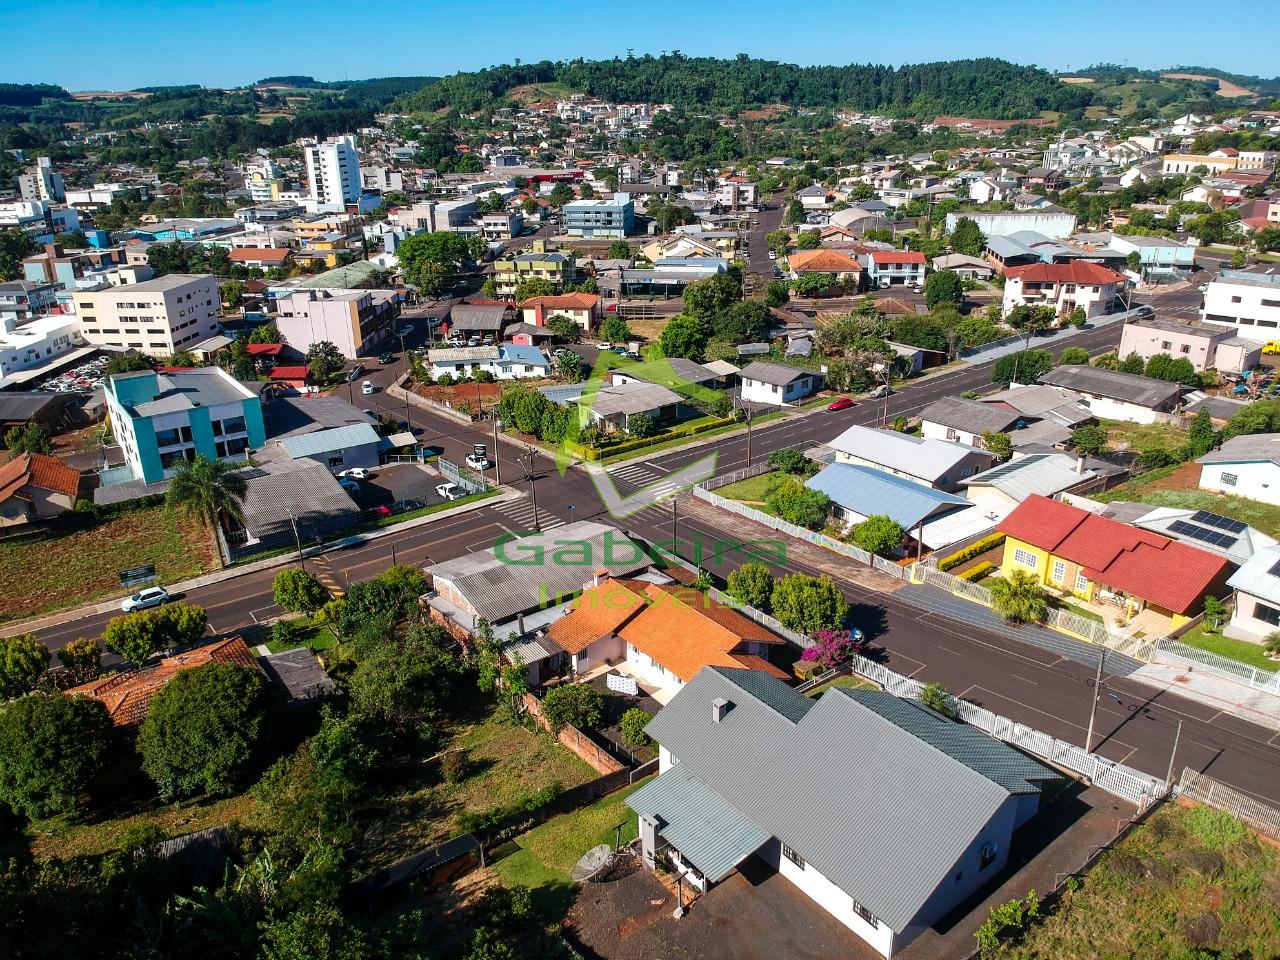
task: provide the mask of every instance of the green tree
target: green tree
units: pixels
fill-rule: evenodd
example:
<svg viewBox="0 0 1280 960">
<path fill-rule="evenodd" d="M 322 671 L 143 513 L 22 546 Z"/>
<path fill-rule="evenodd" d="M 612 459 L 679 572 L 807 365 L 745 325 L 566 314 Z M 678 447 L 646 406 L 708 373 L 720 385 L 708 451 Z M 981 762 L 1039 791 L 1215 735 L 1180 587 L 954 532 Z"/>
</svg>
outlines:
<svg viewBox="0 0 1280 960">
<path fill-rule="evenodd" d="M 1142 263 L 1140 251 L 1133 250 L 1126 257 L 1126 266 L 1129 271 L 1136 274 L 1141 273 L 1142 269 Z"/>
<path fill-rule="evenodd" d="M 941 685 L 935 682 L 928 682 L 922 686 L 919 698 L 922 704 L 950 719 L 957 719 L 956 699 Z"/>
<path fill-rule="evenodd" d="M 1087 315 L 1083 307 L 1076 306 L 1068 317 L 1066 322 L 1079 329 L 1084 327 L 1088 321 Z"/>
<path fill-rule="evenodd" d="M 787 283 L 783 280 L 773 280 L 768 283 L 766 290 L 766 298 L 765 302 L 767 307 L 774 308 L 780 307 L 789 301 L 789 291 Z"/>
<path fill-rule="evenodd" d="M 1021 570 L 1012 570 L 1007 577 L 994 579 L 989 587 L 993 610 L 1000 616 L 1013 623 L 1039 623 L 1044 621 L 1048 610 L 1047 594 L 1035 576 L 1029 572 Z"/>
<path fill-rule="evenodd" d="M 241 280 L 232 278 L 221 282 L 219 287 L 221 301 L 223 309 L 229 311 L 238 309 L 247 287 Z"/>
<path fill-rule="evenodd" d="M 740 344 L 765 340 L 772 323 L 772 317 L 765 303 L 755 300 L 750 300 L 733 304 L 716 314 L 711 321 L 714 334 L 720 339 L 732 344 Z"/>
<path fill-rule="evenodd" d="M 729 595 L 743 604 L 767 613 L 770 608 L 770 602 L 774 584 L 774 579 L 768 567 L 757 563 L 747 563 L 730 573 L 727 579 L 727 591 Z"/>
<path fill-rule="evenodd" d="M 574 683 L 556 687 L 547 692 L 542 705 L 543 715 L 551 726 L 553 733 L 557 733 L 569 724 L 582 730 L 593 729 L 598 726 L 603 716 L 604 700 L 603 695 L 591 685 L 583 683 Z"/>
<path fill-rule="evenodd" d="M 968 217 L 959 217 L 948 239 L 951 248 L 954 252 L 976 257 L 981 255 L 986 244 L 986 239 L 976 222 Z"/>
<path fill-rule="evenodd" d="M 180 462 L 170 480 L 166 498 L 167 505 L 192 517 L 199 517 L 213 533 L 221 516 L 238 520 L 243 518 L 243 505 L 247 490 L 247 481 L 239 470 L 241 465 L 231 461 L 210 460 L 201 453 L 194 460 Z"/>
<path fill-rule="evenodd" d="M 1233 251 L 1231 258 L 1231 267 L 1235 269 L 1241 269 L 1245 267 L 1247 263 L 1247 258 L 1244 249 L 1237 249 Z"/>
<path fill-rule="evenodd" d="M 523 303 L 531 298 L 555 295 L 555 286 L 549 279 L 542 277 L 532 277 L 521 282 L 516 286 L 513 297 L 516 303 Z"/>
<path fill-rule="evenodd" d="M 613 259 L 628 260 L 633 258 L 634 253 L 629 243 L 624 239 L 615 239 L 610 244 L 606 255 L 608 259 Z"/>
<path fill-rule="evenodd" d="M 328 340 L 315 342 L 308 350 L 305 359 L 311 376 L 321 382 L 327 381 L 330 377 L 342 370 L 345 365 L 345 358 L 336 345 Z"/>
<path fill-rule="evenodd" d="M 687 284 L 683 295 L 684 313 L 704 321 L 708 321 L 741 299 L 741 286 L 731 275 L 722 273 Z"/>
<path fill-rule="evenodd" d="M 708 337 L 702 322 L 696 317 L 686 314 L 679 314 L 668 321 L 661 333 L 659 341 L 663 355 L 668 358 L 679 357 L 701 362 Z"/>
<path fill-rule="evenodd" d="M 348 685 L 352 709 L 358 715 L 399 735 L 413 734 L 421 739 L 432 735 L 428 724 L 453 703 L 464 675 L 464 668 L 453 648 L 454 642 L 442 628 L 433 625 L 414 627 L 368 644 Z"/>
<path fill-rule="evenodd" d="M 155 695 L 138 735 L 137 745 L 144 771 L 152 778 L 165 801 L 202 794 L 228 795 L 249 778 L 266 737 L 268 687 L 260 671 L 228 663 L 212 663 L 178 673 Z"/>
<path fill-rule="evenodd" d="M 600 328 L 600 336 L 604 341 L 617 344 L 624 343 L 632 338 L 632 334 L 625 320 L 615 314 L 606 317 Z"/>
<path fill-rule="evenodd" d="M 634 707 L 627 710 L 622 716 L 619 723 L 619 728 L 623 741 L 630 745 L 638 747 L 648 746 L 652 741 L 645 732 L 645 727 L 652 718 L 650 714 L 639 708 Z"/>
<path fill-rule="evenodd" d="M 821 244 L 821 239 L 820 232 L 817 229 L 801 231 L 798 236 L 796 245 L 799 250 L 811 250 L 818 249 Z"/>
<path fill-rule="evenodd" d="M 362 960 L 383 955 L 369 935 L 345 916 L 337 906 L 321 903 L 310 903 L 261 923 L 261 960 Z"/>
<path fill-rule="evenodd" d="M 36 454 L 53 455 L 54 448 L 51 438 L 43 426 L 33 421 L 28 421 L 21 426 L 16 426 L 9 429 L 4 436 L 5 446 L 16 455 L 27 453 Z"/>
<path fill-rule="evenodd" d="M 282 339 L 278 329 L 275 323 L 271 322 L 257 327 L 251 332 L 248 338 L 248 342 L 254 344 L 274 344 L 281 343 Z"/>
<path fill-rule="evenodd" d="M 16 228 L 0 230 L 0 279 L 9 280 L 17 278 L 22 272 L 21 260 L 37 251 L 36 242 L 24 231 Z"/>
<path fill-rule="evenodd" d="M 1012 440 L 1007 432 L 983 431 L 981 435 L 982 446 L 991 453 L 1004 460 L 1012 456 L 1013 449 Z"/>
<path fill-rule="evenodd" d="M 1088 365 L 1090 361 L 1088 349 L 1080 347 L 1067 347 L 1062 352 L 1059 359 L 1060 365 Z"/>
<path fill-rule="evenodd" d="M 767 461 L 768 465 L 785 473 L 794 476 L 809 476 L 813 471 L 814 463 L 799 450 L 794 448 L 786 447 L 774 451 L 769 454 Z"/>
<path fill-rule="evenodd" d="M 1132 352 L 1121 361 L 1119 368 L 1120 372 L 1140 375 L 1144 374 L 1146 365 L 1141 356 L 1135 352 Z"/>
<path fill-rule="evenodd" d="M 838 587 L 830 577 L 814 578 L 799 574 L 793 574 L 776 581 L 771 597 L 772 614 L 785 626 L 800 633 L 811 634 L 823 629 L 841 629 L 848 614 L 848 605 Z"/>
<path fill-rule="evenodd" d="M 1227 614 L 1227 606 L 1224 602 L 1210 594 L 1206 594 L 1202 601 L 1205 623 L 1212 631 L 1220 628 Z"/>
<path fill-rule="evenodd" d="M 589 372 L 582 360 L 576 353 L 567 352 L 556 358 L 556 374 L 567 383 L 578 383 L 587 379 Z"/>
<path fill-rule="evenodd" d="M 154 653 L 160 650 L 194 644 L 203 636 L 207 626 L 207 611 L 202 607 L 180 602 L 157 608 L 129 613 L 110 620 L 104 631 L 103 642 L 105 647 L 136 666 L 140 666 Z"/>
<path fill-rule="evenodd" d="M 554 209 L 559 209 L 574 200 L 574 192 L 572 188 L 563 183 L 558 183 L 551 190 L 546 199 L 550 206 Z"/>
<path fill-rule="evenodd" d="M 821 529 L 825 523 L 830 510 L 831 502 L 829 497 L 823 492 L 809 488 L 794 477 L 788 476 L 772 486 L 766 497 L 766 502 L 772 511 L 788 522 L 814 530 Z"/>
<path fill-rule="evenodd" d="M 1212 423 L 1211 417 L 1207 409 L 1201 408 L 1192 419 L 1189 428 L 1189 444 L 1192 458 L 1197 459 L 1212 450 L 1217 441 L 1217 435 Z"/>
<path fill-rule="evenodd" d="M 89 637 L 72 640 L 57 653 L 63 667 L 67 670 L 75 684 L 82 684 L 96 679 L 101 673 L 101 649 L 95 639 Z"/>
<path fill-rule="evenodd" d="M 89 245 L 87 236 L 82 229 L 77 228 L 69 231 L 58 233 L 55 237 L 55 243 L 59 244 L 66 250 L 81 250 L 86 249 Z"/>
<path fill-rule="evenodd" d="M 0 638 L 0 701 L 20 697 L 34 689 L 37 683 L 47 668 L 50 660 L 50 652 L 46 646 L 29 633 Z"/>
<path fill-rule="evenodd" d="M 925 301 L 928 308 L 934 310 L 944 305 L 951 305 L 958 308 L 963 302 L 963 287 L 959 274 L 949 270 L 941 270 L 930 274 L 925 281 Z"/>
<path fill-rule="evenodd" d="M 1107 449 L 1108 437 L 1105 428 L 1098 425 L 1087 424 L 1074 430 L 1071 435 L 1071 441 L 1074 448 L 1080 453 L 1086 455 L 1095 455 Z"/>
<path fill-rule="evenodd" d="M 888 557 L 898 553 L 902 546 L 904 533 L 899 523 L 886 515 L 872 515 L 852 528 L 851 537 L 854 543 L 862 549 L 879 556 Z"/>
<path fill-rule="evenodd" d="M 98 701 L 82 697 L 67 697 L 57 693 L 43 693 L 21 699 L 0 709 L 0 803 L 6 804 L 19 814 L 35 819 L 74 811 L 79 797 L 104 767 L 112 729 L 105 707 Z"/>
<path fill-rule="evenodd" d="M 546 322 L 547 328 L 553 332 L 559 340 L 568 343 L 576 343 L 580 341 L 581 328 L 575 320 L 563 314 L 557 314 L 550 317 Z"/>
<path fill-rule="evenodd" d="M 311 613 L 321 608 L 329 599 L 328 591 L 317 577 L 308 571 L 298 568 L 291 567 L 281 570 L 273 579 L 273 596 L 276 604 L 286 611 Z"/>
<path fill-rule="evenodd" d="M 806 272 L 790 282 L 789 287 L 792 292 L 802 297 L 810 297 L 819 295 L 832 289 L 836 284 L 836 279 L 833 274 L 824 272 Z"/>
<path fill-rule="evenodd" d="M 994 364 L 992 372 L 992 382 L 997 383 L 1006 388 L 1014 381 L 1023 384 L 1033 384 L 1038 382 L 1040 377 L 1054 367 L 1053 359 L 1047 350 L 1036 349 L 1003 356 Z"/>
<path fill-rule="evenodd" d="M 153 369 L 155 365 L 154 359 L 145 355 L 133 353 L 117 354 L 108 361 L 105 372 L 108 376 L 136 371 Z"/>
<path fill-rule="evenodd" d="M 654 436 L 658 431 L 658 426 L 655 420 L 647 414 L 631 414 L 627 419 L 627 432 L 637 438 L 646 438 Z"/>
<path fill-rule="evenodd" d="M 806 218 L 806 214 L 802 202 L 797 198 L 793 198 L 788 205 L 785 216 L 785 222 L 789 224 L 796 224 L 804 222 Z"/>
</svg>

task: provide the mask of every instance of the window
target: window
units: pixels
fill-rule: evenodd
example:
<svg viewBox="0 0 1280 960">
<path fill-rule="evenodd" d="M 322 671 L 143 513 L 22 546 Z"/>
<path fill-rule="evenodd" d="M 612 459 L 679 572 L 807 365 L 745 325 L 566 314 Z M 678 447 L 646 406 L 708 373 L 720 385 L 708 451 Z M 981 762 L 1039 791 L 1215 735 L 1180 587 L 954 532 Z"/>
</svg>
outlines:
<svg viewBox="0 0 1280 960">
<path fill-rule="evenodd" d="M 1032 569 L 1037 568 L 1037 556 L 1030 551 L 1019 548 L 1015 548 L 1014 555 L 1015 562 Z"/>
<path fill-rule="evenodd" d="M 1161 345 L 1162 350 L 1167 351 L 1171 349 L 1172 345 L 1170 341 L 1163 341 Z"/>
<path fill-rule="evenodd" d="M 1083 573 L 1079 572 L 1076 574 L 1075 587 L 1076 591 L 1082 593 L 1086 592 L 1088 587 L 1088 579 Z"/>
<path fill-rule="evenodd" d="M 1066 570 L 1064 561 L 1060 560 L 1054 560 L 1052 570 L 1052 578 L 1055 583 L 1063 584 L 1065 580 L 1065 574 Z"/>
<path fill-rule="evenodd" d="M 783 843 L 781 847 L 782 854 L 788 859 L 803 870 L 806 865 L 804 860 L 794 849 Z"/>
<path fill-rule="evenodd" d="M 1223 472 L 1221 475 L 1221 484 L 1228 486 L 1236 486 L 1238 482 L 1238 475 L 1231 473 Z"/>
<path fill-rule="evenodd" d="M 959 439 L 959 432 L 954 428 L 948 427 L 947 430 L 946 436 L 949 441 L 955 441 Z"/>
<path fill-rule="evenodd" d="M 342 455 L 332 456 L 327 458 L 327 465 L 331 468 L 336 467 L 340 467 L 344 464 L 344 459 Z"/>
<path fill-rule="evenodd" d="M 878 929 L 879 923 L 876 917 L 865 907 L 855 900 L 851 900 L 851 904 L 854 911 L 874 929 Z"/>
<path fill-rule="evenodd" d="M 1273 626 L 1280 626 L 1280 610 L 1260 602 L 1256 602 L 1253 615 L 1255 619 L 1260 620 Z"/>
<path fill-rule="evenodd" d="M 980 856 L 980 870 L 984 870 L 993 863 L 997 859 L 999 848 L 997 841 L 992 840 L 986 842 L 981 849 Z"/>
<path fill-rule="evenodd" d="M 1241 296 L 1231 296 L 1231 303 L 1241 303 Z"/>
<path fill-rule="evenodd" d="M 1185 344 L 1180 347 L 1180 352 L 1183 354 L 1190 354 L 1190 344 Z"/>
</svg>

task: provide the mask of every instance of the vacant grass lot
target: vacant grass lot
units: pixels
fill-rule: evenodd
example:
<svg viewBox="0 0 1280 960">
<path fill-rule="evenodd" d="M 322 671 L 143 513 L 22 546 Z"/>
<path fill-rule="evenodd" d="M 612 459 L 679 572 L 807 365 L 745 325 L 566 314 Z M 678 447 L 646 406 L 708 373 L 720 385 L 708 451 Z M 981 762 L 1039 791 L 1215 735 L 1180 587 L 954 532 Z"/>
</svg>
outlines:
<svg viewBox="0 0 1280 960">
<path fill-rule="evenodd" d="M 517 804 L 556 782 L 566 789 L 596 778 L 596 771 L 546 734 L 509 723 L 494 712 L 478 716 L 473 724 L 459 723 L 452 728 L 442 749 L 465 751 L 468 773 L 459 783 L 450 784 L 440 779 L 437 763 L 429 763 L 369 809 L 361 810 L 361 818 L 371 824 L 355 855 L 360 861 L 358 872 L 368 872 L 395 862 L 422 848 L 462 834 L 457 818 L 463 811 L 477 814 Z"/>
<path fill-rule="evenodd" d="M 1168 804 L 1135 830 L 1088 873 L 1079 889 L 1067 894 L 1052 915 L 1040 922 L 1018 943 L 1005 945 L 996 955 L 1020 960 L 1120 960 L 1130 958 L 1259 958 L 1280 956 L 1280 851 L 1264 844 L 1236 819 L 1209 808 Z"/>
<path fill-rule="evenodd" d="M 119 513 L 81 529 L 62 529 L 0 542 L 0 622 L 19 620 L 123 594 L 117 572 L 154 563 L 160 584 L 171 584 L 214 569 L 214 550 L 206 529 L 197 521 L 191 521 L 161 504 Z"/>
<path fill-rule="evenodd" d="M 772 471 L 767 473 L 718 488 L 714 492 L 724 498 L 758 504 L 765 500 L 773 484 L 782 478 L 783 474 L 779 471 Z"/>
<path fill-rule="evenodd" d="M 1109 443 L 1112 448 L 1126 446 L 1133 451 L 1139 453 L 1151 450 L 1161 450 L 1171 453 L 1178 453 L 1187 442 L 1188 432 L 1175 425 L 1162 423 L 1152 424 L 1141 424 L 1124 421 L 1101 420 L 1100 423 L 1107 431 Z"/>
</svg>

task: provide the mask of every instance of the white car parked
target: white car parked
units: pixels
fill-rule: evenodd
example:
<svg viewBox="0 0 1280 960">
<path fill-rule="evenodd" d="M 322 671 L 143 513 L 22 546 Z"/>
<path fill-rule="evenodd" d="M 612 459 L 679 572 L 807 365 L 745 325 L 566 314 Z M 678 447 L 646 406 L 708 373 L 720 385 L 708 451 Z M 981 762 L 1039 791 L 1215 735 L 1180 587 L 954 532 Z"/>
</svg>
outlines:
<svg viewBox="0 0 1280 960">
<path fill-rule="evenodd" d="M 169 601 L 170 597 L 166 589 L 162 587 L 148 587 L 125 599 L 120 606 L 124 612 L 131 612 L 161 605 Z"/>
<path fill-rule="evenodd" d="M 451 483 L 442 483 L 435 488 L 437 495 L 446 501 L 452 501 L 460 498 L 462 494 L 458 484 Z"/>
<path fill-rule="evenodd" d="M 371 474 L 367 468 L 359 467 L 345 469 L 345 470 L 338 472 L 337 477 L 341 479 L 361 480 L 365 480 L 369 478 Z"/>
<path fill-rule="evenodd" d="M 487 457 L 483 457 L 474 454 L 466 456 L 466 465 L 474 470 L 482 472 L 492 468 L 492 463 Z"/>
</svg>

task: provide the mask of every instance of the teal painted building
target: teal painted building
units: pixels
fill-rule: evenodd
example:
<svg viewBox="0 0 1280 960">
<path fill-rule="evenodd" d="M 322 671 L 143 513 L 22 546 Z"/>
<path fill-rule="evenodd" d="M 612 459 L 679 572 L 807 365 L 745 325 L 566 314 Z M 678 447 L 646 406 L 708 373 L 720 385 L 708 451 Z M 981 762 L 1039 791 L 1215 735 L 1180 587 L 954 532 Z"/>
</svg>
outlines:
<svg viewBox="0 0 1280 960">
<path fill-rule="evenodd" d="M 166 373 L 142 371 L 112 376 L 106 386 L 105 395 L 112 428 L 125 457 L 132 479 L 152 483 L 167 479 L 180 462 L 202 455 L 211 460 L 244 460 L 265 442 L 265 430 L 259 396 L 217 366 Z"/>
</svg>

